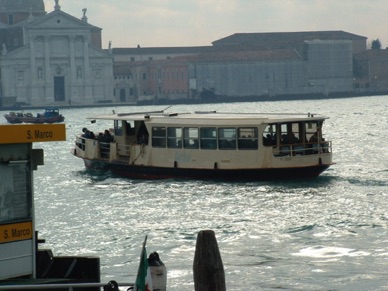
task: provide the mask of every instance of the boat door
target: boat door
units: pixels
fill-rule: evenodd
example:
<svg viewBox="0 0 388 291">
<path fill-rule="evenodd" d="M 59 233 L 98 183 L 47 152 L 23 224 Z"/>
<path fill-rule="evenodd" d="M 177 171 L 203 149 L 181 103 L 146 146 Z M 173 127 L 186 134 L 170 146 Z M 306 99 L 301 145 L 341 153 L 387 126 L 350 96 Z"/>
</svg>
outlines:
<svg viewBox="0 0 388 291">
<path fill-rule="evenodd" d="M 124 120 L 123 121 L 119 120 L 115 120 L 114 123 L 114 129 L 115 139 L 117 143 L 117 147 L 118 155 L 125 156 L 129 156 L 130 154 L 130 145 L 136 142 L 135 130 L 131 125 L 129 121 L 128 122 Z"/>
</svg>

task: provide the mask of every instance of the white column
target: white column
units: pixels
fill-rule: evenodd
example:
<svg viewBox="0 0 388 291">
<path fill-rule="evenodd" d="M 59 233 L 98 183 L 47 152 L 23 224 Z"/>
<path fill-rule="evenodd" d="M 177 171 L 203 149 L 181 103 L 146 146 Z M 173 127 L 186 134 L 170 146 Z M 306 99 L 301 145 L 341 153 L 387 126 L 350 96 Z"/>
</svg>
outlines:
<svg viewBox="0 0 388 291">
<path fill-rule="evenodd" d="M 49 36 L 45 36 L 44 39 L 44 59 L 45 57 L 44 64 L 45 69 L 44 73 L 46 85 L 47 87 L 47 84 L 51 83 L 51 76 L 52 78 L 50 71 L 50 50 L 49 46 L 50 38 Z"/>
<path fill-rule="evenodd" d="M 31 104 L 32 105 L 36 105 L 36 101 L 35 100 L 37 97 L 37 84 L 36 86 L 37 78 L 36 55 L 35 41 L 36 37 L 30 37 L 30 43 L 29 41 L 30 47 L 30 83 L 29 87 L 26 83 L 26 87 L 27 91 L 26 96 L 27 102 Z M 27 81 L 27 74 L 26 73 L 24 77 Z M 16 91 L 17 93 L 17 88 Z"/>
<path fill-rule="evenodd" d="M 83 43 L 84 71 L 84 101 L 83 99 L 84 104 L 93 104 L 94 102 L 93 89 L 93 85 L 90 67 L 89 52 L 89 48 L 88 37 L 84 35 L 83 39 Z"/>
<path fill-rule="evenodd" d="M 75 82 L 76 78 L 76 73 L 75 56 L 75 36 L 69 36 L 69 42 L 70 60 L 70 69 L 71 83 Z"/>
<path fill-rule="evenodd" d="M 36 79 L 36 66 L 35 53 L 36 55 L 35 48 L 35 37 L 31 37 L 30 40 L 30 59 L 31 77 L 31 86 L 35 83 Z"/>
<path fill-rule="evenodd" d="M 50 58 L 50 36 L 44 36 L 44 77 L 45 83 L 44 87 L 45 93 L 44 92 L 45 98 L 45 102 L 51 102 L 54 100 L 53 91 L 53 78 L 51 73 Z"/>
<path fill-rule="evenodd" d="M 88 37 L 86 36 L 83 37 L 84 55 L 84 67 L 85 77 L 85 81 L 88 82 L 90 81 L 90 72 L 89 55 L 89 50 Z"/>
</svg>

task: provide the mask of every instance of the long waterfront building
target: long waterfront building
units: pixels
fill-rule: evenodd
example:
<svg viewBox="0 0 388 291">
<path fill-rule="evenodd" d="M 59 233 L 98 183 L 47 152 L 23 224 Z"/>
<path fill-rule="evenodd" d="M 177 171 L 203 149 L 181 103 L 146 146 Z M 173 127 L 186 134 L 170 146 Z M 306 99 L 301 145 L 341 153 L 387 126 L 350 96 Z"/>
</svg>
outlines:
<svg viewBox="0 0 388 291">
<path fill-rule="evenodd" d="M 43 0 L 0 0 L 0 41 L 2 52 L 0 60 L 1 81 L 0 106 L 23 105 L 27 106 L 116 104 L 163 101 L 169 102 L 192 101 L 207 101 L 250 98 L 274 98 L 278 96 L 345 95 L 370 92 L 383 92 L 388 90 L 388 78 L 386 72 L 377 68 L 383 59 L 388 60 L 388 50 L 382 50 L 378 55 L 367 53 L 366 37 L 342 31 L 322 31 L 259 33 L 238 33 L 213 41 L 211 46 L 188 47 L 153 47 L 115 48 L 101 49 L 101 28 L 88 24 L 87 9 L 80 11 L 80 19 L 68 14 L 62 10 L 58 0 L 53 1 L 54 9 L 51 13 L 46 13 Z"/>
</svg>

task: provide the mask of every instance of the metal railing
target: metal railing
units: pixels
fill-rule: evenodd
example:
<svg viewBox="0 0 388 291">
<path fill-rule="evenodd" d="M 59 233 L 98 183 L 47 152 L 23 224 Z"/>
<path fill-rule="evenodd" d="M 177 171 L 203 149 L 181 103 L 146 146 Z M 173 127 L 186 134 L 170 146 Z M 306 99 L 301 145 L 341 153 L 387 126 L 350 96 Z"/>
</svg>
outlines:
<svg viewBox="0 0 388 291">
<path fill-rule="evenodd" d="M 98 288 L 102 288 L 108 284 L 106 283 L 71 283 L 67 284 L 40 284 L 18 285 L 0 285 L 0 289 L 1 291 L 6 290 L 35 290 L 56 289 L 66 289 L 70 291 L 73 291 L 75 287 L 76 288 L 91 288 L 93 287 Z M 125 287 L 125 290 L 134 286 L 134 283 L 118 283 L 116 284 L 120 287 Z"/>
<path fill-rule="evenodd" d="M 281 144 L 279 148 L 279 155 L 281 156 L 292 155 L 290 156 L 305 155 L 310 155 L 326 153 L 331 153 L 332 151 L 332 146 L 331 141 L 324 141 L 320 143 L 317 143 L 319 142 L 300 144 Z"/>
<path fill-rule="evenodd" d="M 97 139 L 90 139 L 79 136 L 76 136 L 75 146 L 82 150 L 82 151 L 86 151 L 87 147 L 97 147 L 98 149 L 98 157 L 104 159 L 109 159 L 111 150 L 111 143 L 100 141 Z M 131 145 L 121 144 L 117 144 L 116 146 L 118 155 L 123 156 L 130 156 L 130 149 Z M 90 141 L 94 141 L 91 144 Z"/>
</svg>

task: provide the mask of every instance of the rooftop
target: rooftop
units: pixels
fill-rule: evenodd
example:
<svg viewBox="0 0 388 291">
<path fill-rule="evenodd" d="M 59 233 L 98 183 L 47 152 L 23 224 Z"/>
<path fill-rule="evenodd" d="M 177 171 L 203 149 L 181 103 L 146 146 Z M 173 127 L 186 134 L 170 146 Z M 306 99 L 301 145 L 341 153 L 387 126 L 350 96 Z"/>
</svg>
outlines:
<svg viewBox="0 0 388 291">
<path fill-rule="evenodd" d="M 321 39 L 322 40 L 331 40 L 348 39 L 352 40 L 361 39 L 367 39 L 366 37 L 342 31 L 304 31 L 300 32 L 279 32 L 257 33 L 236 33 L 232 35 L 220 39 L 211 43 L 215 46 L 222 45 L 227 45 L 260 44 L 265 45 L 271 42 L 278 42 L 286 44 L 286 43 L 298 41 L 299 42 L 307 40 Z"/>
</svg>

